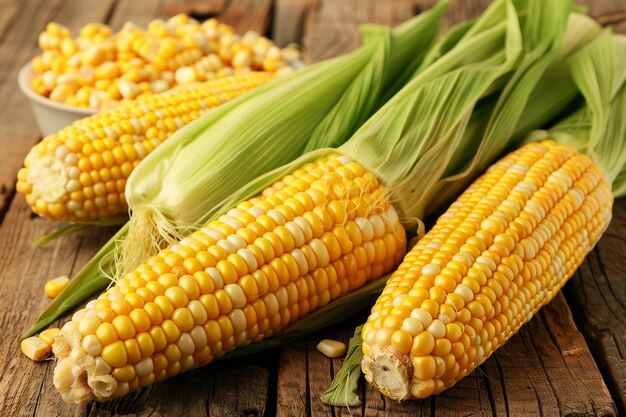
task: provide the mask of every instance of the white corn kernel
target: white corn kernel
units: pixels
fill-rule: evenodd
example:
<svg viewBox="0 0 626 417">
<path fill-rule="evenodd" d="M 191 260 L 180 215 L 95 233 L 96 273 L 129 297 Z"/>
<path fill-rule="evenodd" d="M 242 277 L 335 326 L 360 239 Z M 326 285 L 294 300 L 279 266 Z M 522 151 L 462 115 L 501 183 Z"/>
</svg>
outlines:
<svg viewBox="0 0 626 417">
<path fill-rule="evenodd" d="M 197 76 L 196 72 L 194 68 L 188 66 L 184 66 L 177 69 L 175 73 L 175 79 L 178 84 L 188 84 L 193 82 L 197 80 Z"/>
<path fill-rule="evenodd" d="M 346 344 L 338 341 L 327 339 L 325 339 L 318 343 L 317 348 L 321 353 L 330 358 L 336 358 L 340 357 L 344 355 L 347 349 Z"/>
</svg>

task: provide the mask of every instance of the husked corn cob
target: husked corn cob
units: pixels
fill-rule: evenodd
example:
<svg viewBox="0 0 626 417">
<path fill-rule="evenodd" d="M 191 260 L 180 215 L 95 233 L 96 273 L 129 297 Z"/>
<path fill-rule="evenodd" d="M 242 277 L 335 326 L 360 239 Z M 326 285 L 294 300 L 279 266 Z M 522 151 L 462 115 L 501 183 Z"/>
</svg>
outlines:
<svg viewBox="0 0 626 417">
<path fill-rule="evenodd" d="M 177 89 L 161 94 L 144 97 L 135 101 L 126 102 L 115 108 L 78 121 L 57 133 L 47 137 L 30 151 L 25 160 L 24 167 L 18 173 L 17 190 L 25 195 L 28 203 L 36 214 L 55 220 L 76 221 L 109 217 L 125 213 L 127 208 L 124 192 L 126 181 L 136 165 L 175 131 L 211 109 L 271 80 L 275 75 L 265 72 L 250 72 Z"/>
<path fill-rule="evenodd" d="M 609 224 L 613 199 L 610 186 L 599 167 L 589 158 L 568 146 L 547 141 L 522 147 L 497 163 L 459 198 L 407 255 L 377 301 L 362 332 L 364 357 L 362 367 L 368 381 L 392 399 L 423 398 L 446 390 L 482 363 L 544 305 L 551 301 L 593 247 Z"/>
<path fill-rule="evenodd" d="M 331 155 L 294 171 L 263 191 L 261 195 L 241 203 L 224 215 L 153 257 L 75 314 L 55 340 L 54 352 L 59 359 L 54 376 L 54 384 L 67 402 L 80 402 L 113 398 L 204 364 L 228 351 L 272 335 L 310 312 L 392 270 L 405 254 L 405 232 L 383 186 L 360 165 L 343 156 Z"/>
</svg>

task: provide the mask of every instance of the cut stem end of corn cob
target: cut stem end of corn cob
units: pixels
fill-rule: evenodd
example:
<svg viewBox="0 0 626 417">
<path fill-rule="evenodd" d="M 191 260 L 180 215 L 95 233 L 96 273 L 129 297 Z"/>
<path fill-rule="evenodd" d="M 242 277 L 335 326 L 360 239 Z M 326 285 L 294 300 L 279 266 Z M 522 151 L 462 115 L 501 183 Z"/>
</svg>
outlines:
<svg viewBox="0 0 626 417">
<path fill-rule="evenodd" d="M 81 346 L 80 333 L 71 331 L 70 327 L 74 327 L 74 323 L 69 321 L 60 336 L 56 337 L 53 346 L 53 350 L 58 360 L 57 366 L 55 367 L 53 379 L 54 385 L 62 396 L 63 400 L 69 403 L 83 403 L 92 401 L 99 398 L 107 398 L 113 396 L 118 389 L 118 382 L 110 373 L 112 368 L 101 359 L 88 354 Z"/>
<path fill-rule="evenodd" d="M 411 391 L 410 378 L 413 373 L 411 359 L 410 355 L 401 353 L 396 349 L 391 346 L 387 346 L 381 349 L 377 346 L 373 346 L 371 357 L 364 357 L 361 366 L 366 379 L 370 383 L 389 398 L 397 400 L 408 400 L 411 396 Z"/>
</svg>

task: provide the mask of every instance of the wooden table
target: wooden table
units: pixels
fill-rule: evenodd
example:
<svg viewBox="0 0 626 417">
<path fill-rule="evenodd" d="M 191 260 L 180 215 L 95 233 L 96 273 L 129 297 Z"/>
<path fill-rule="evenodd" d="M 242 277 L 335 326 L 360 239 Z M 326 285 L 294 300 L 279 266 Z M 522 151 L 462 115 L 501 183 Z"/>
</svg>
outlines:
<svg viewBox="0 0 626 417">
<path fill-rule="evenodd" d="M 42 291 L 44 282 L 54 276 L 75 273 L 113 233 L 113 229 L 95 229 L 67 236 L 36 250 L 29 243 L 57 226 L 31 214 L 22 196 L 15 193 L 15 177 L 29 148 L 41 138 L 24 96 L 18 91 L 16 81 L 18 69 L 38 52 L 36 37 L 49 21 L 58 21 L 76 30 L 87 22 L 105 21 L 118 30 L 127 19 L 144 26 L 152 17 L 166 17 L 185 11 L 200 19 L 217 16 L 241 32 L 251 28 L 274 38 L 281 46 L 295 41 L 304 45 L 308 63 L 324 59 L 355 49 L 360 41 L 355 25 L 364 22 L 396 25 L 430 5 L 432 1 L 406 0 L 221 0 L 141 0 L 0 0 L 0 162 L 0 366 L 0 416 L 119 416 L 123 415 L 154 416 L 331 416 L 470 415 L 612 416 L 626 413 L 626 209 L 626 199 L 617 202 L 611 227 L 563 292 L 478 370 L 443 394 L 426 400 L 400 404 L 387 400 L 365 383 L 360 386 L 363 405 L 354 409 L 330 408 L 318 399 L 341 364 L 341 360 L 329 360 L 314 349 L 318 340 L 328 337 L 346 341 L 362 316 L 347 321 L 344 325 L 287 346 L 240 360 L 226 361 L 193 371 L 111 403 L 77 406 L 64 404 L 52 386 L 53 362 L 34 363 L 26 359 L 19 351 L 19 336 L 49 301 Z M 626 32 L 626 0 L 586 0 L 590 13 L 604 24 L 615 23 L 617 31 Z M 478 14 L 488 1 L 456 1 L 446 17 L 446 25 Z"/>
</svg>

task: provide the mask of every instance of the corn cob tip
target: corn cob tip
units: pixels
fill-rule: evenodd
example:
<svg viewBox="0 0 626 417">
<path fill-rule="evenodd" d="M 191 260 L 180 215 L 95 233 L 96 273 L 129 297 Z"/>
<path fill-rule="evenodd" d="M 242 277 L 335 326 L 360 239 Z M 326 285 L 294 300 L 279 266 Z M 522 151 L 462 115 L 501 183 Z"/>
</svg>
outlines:
<svg viewBox="0 0 626 417">
<path fill-rule="evenodd" d="M 52 349 L 58 360 L 57 365 L 54 370 L 53 383 L 62 396 L 63 400 L 69 403 L 85 403 L 96 399 L 108 398 L 115 394 L 118 387 L 117 381 L 109 372 L 111 368 L 103 361 L 90 355 L 80 346 L 81 342 L 79 334 L 64 328 L 62 333 L 56 337 Z M 65 326 L 75 326 L 71 321 Z"/>
<path fill-rule="evenodd" d="M 411 389 L 410 378 L 413 373 L 412 361 L 410 355 L 402 353 L 391 346 L 387 346 L 381 349 L 377 346 L 373 346 L 371 357 L 364 356 L 362 363 L 362 370 L 367 381 L 374 386 L 386 396 L 392 399 L 402 401 L 411 398 Z"/>
</svg>

